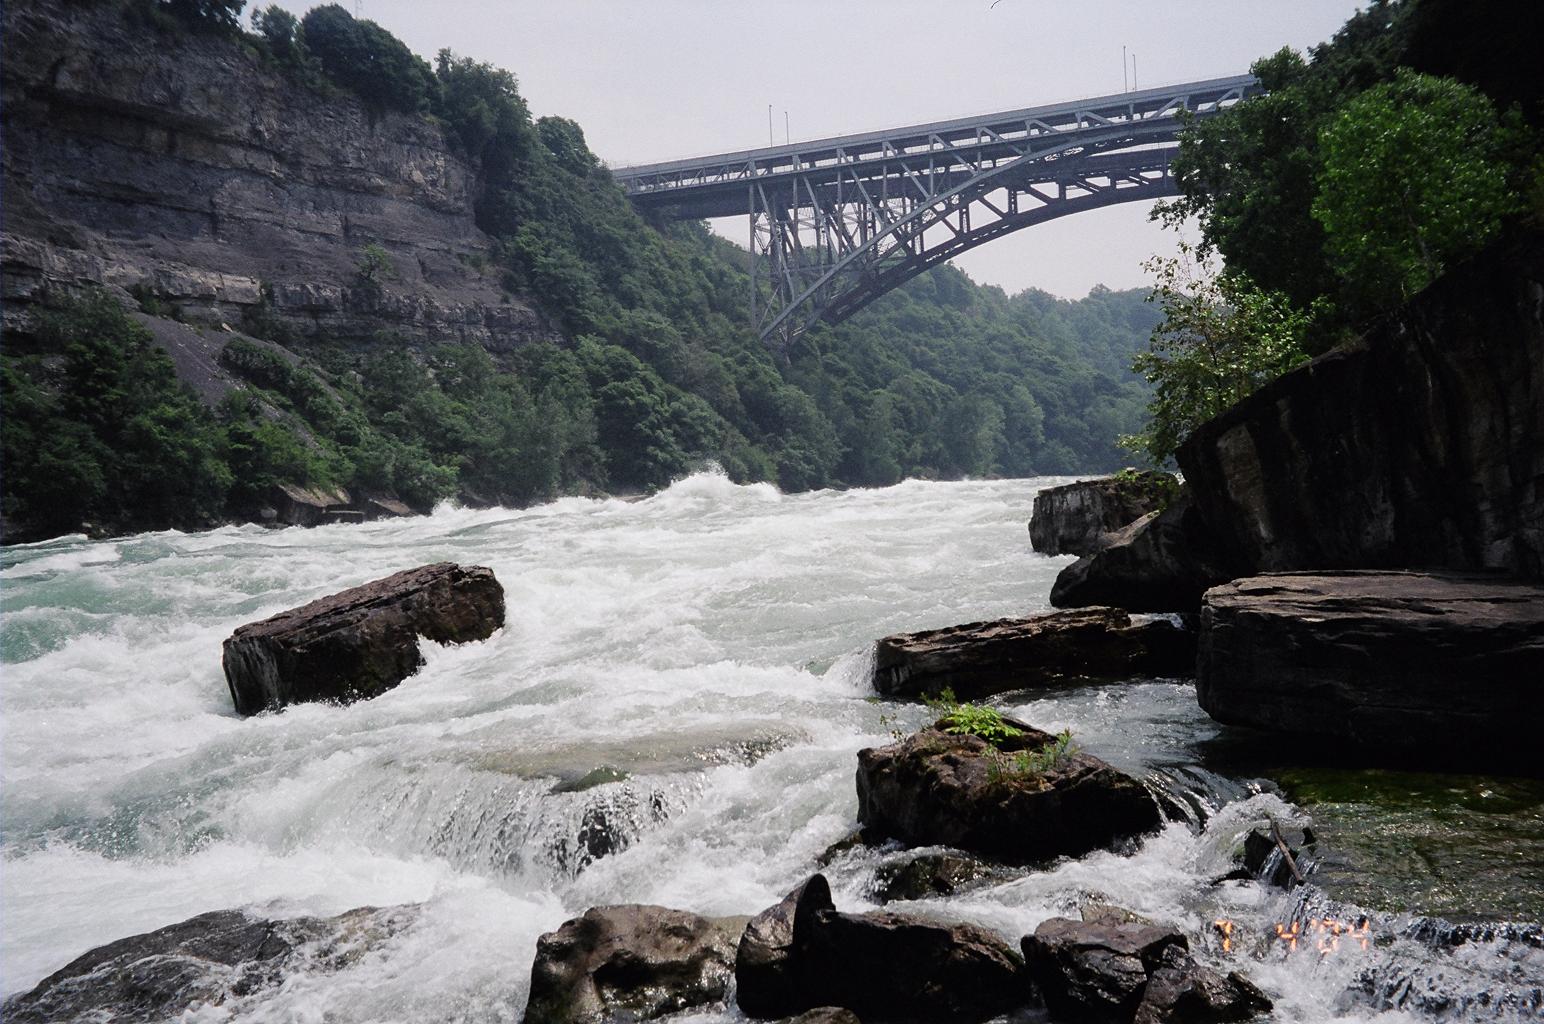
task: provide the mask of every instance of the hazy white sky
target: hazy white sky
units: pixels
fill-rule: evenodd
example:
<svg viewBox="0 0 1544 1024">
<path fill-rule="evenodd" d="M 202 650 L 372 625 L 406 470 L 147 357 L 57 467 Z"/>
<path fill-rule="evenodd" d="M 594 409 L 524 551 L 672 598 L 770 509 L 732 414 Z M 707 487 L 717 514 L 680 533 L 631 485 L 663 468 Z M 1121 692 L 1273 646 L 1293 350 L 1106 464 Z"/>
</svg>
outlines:
<svg viewBox="0 0 1544 1024">
<path fill-rule="evenodd" d="M 1135 55 L 1137 82 L 1142 87 L 1243 73 L 1254 59 L 1286 45 L 1301 49 L 1327 39 L 1359 5 L 1355 0 L 997 0 L 867 0 L 339 0 L 346 8 L 382 24 L 427 58 L 443 47 L 512 70 L 535 115 L 561 114 L 581 123 L 592 149 L 614 167 L 766 145 L 770 103 L 778 143 L 784 140 L 784 110 L 795 141 L 1121 91 L 1123 44 Z M 1138 264 L 1154 252 L 1172 251 L 1175 237 L 1147 221 L 1147 204 L 1132 203 L 1052 221 L 986 244 L 955 261 L 977 280 L 1015 291 L 1032 286 L 1076 298 L 1098 282 L 1119 288 L 1147 284 Z M 733 222 L 714 225 L 743 244 L 747 226 Z M 281 0 L 298 14 L 315 5 L 307 0 Z"/>
</svg>

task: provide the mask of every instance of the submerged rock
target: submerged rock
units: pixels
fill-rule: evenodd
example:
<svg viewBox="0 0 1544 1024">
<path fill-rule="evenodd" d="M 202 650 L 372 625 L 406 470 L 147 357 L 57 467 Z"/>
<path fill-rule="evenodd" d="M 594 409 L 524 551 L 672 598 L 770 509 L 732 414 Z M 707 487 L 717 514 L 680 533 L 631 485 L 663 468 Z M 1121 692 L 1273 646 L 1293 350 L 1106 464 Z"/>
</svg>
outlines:
<svg viewBox="0 0 1544 1024">
<path fill-rule="evenodd" d="M 952 895 L 961 889 L 990 875 L 994 867 L 973 857 L 951 852 L 916 855 L 903 861 L 881 865 L 874 873 L 873 894 L 877 901 L 915 900 Z"/>
<path fill-rule="evenodd" d="M 750 920 L 741 940 L 735 967 L 738 1005 L 747 1015 L 760 1018 L 787 1017 L 817 1008 L 838 1007 L 855 1012 L 865 1023 L 891 1020 L 980 1021 L 1003 1013 L 1028 1000 L 1019 957 L 1013 949 L 985 930 L 966 924 L 947 925 L 888 912 L 845 914 L 836 911 L 825 878 L 816 874 L 791 892 L 782 902 Z"/>
<path fill-rule="evenodd" d="M 125 938 L 89 951 L 39 983 L 32 991 L 6 999 L 0 1016 L 10 1024 L 55 1024 L 62 1021 L 110 1020 L 122 1024 L 169 1020 L 202 1007 L 226 1006 L 261 994 L 299 973 L 324 973 L 342 969 L 412 922 L 416 913 L 413 907 L 360 908 L 332 918 L 260 919 L 237 909 L 207 913 L 152 932 Z"/>
<path fill-rule="evenodd" d="M 950 734 L 941 728 L 942 722 L 886 747 L 860 750 L 857 778 L 860 823 L 872 834 L 892 837 L 912 845 L 944 845 L 1013 862 L 1043 861 L 1060 856 L 1077 856 L 1136 837 L 1160 826 L 1158 805 L 1141 783 L 1075 746 L 1048 764 L 1037 764 L 1031 755 L 1045 756 L 1058 739 L 1016 720 L 1003 720 L 1021 732 L 993 745 L 977 736 Z"/>
<path fill-rule="evenodd" d="M 968 624 L 887 637 L 877 641 L 873 685 L 883 695 L 917 700 L 950 689 L 961 699 L 968 700 L 1018 689 L 1092 679 L 1112 679 L 1143 675 L 1189 675 L 1194 669 L 1195 633 L 1162 620 L 1133 625 L 1129 615 L 1120 609 L 1100 607 L 1053 613 L 1034 617 Z"/>
<path fill-rule="evenodd" d="M 238 628 L 224 643 L 223 667 L 237 713 L 248 715 L 301 702 L 324 701 L 348 702 L 373 697 L 396 686 L 423 665 L 419 637 L 446 644 L 485 639 L 505 623 L 504 591 L 489 568 L 438 563 L 404 571 Z"/>
<path fill-rule="evenodd" d="M 1474 575 L 1402 572 L 1348 571 L 1267 575 L 1239 580 L 1208 592 L 1202 616 L 1197 693 L 1201 706 L 1216 720 L 1342 746 L 1353 757 L 1384 751 L 1435 766 L 1500 767 L 1540 774 L 1535 745 L 1544 728 L 1540 683 L 1544 678 L 1544 586 Z"/>
<path fill-rule="evenodd" d="M 1195 612 L 1206 590 L 1233 577 L 1210 539 L 1210 532 L 1186 494 L 1162 511 L 1149 514 L 1108 537 L 1101 549 L 1060 571 L 1050 594 L 1051 605 L 1062 608 L 1109 605 L 1140 612 Z"/>
<path fill-rule="evenodd" d="M 524 1018 L 526 1024 L 598 1024 L 609 1021 L 639 1021 L 722 1002 L 735 965 L 736 945 L 746 918 L 711 919 L 683 911 L 644 904 L 593 908 L 539 938 L 532 970 L 530 995 Z"/>
<path fill-rule="evenodd" d="M 1244 1021 L 1271 1008 L 1270 1002 L 1251 982 L 1236 973 L 1225 977 L 1189 958 L 1186 936 L 1171 928 L 1143 923 L 1080 922 L 1052 917 L 1021 941 L 1027 970 L 1054 1019 L 1126 1024 L 1209 1024 L 1213 1022 Z"/>
<path fill-rule="evenodd" d="M 1161 508 L 1178 491 L 1178 483 L 1172 474 L 1154 471 L 1128 472 L 1122 474 L 1080 481 L 1043 490 L 1035 496 L 1029 527 L 1031 545 L 1036 552 L 1052 556 L 1060 554 L 1088 555 L 1102 547 L 1108 535 Z"/>
</svg>

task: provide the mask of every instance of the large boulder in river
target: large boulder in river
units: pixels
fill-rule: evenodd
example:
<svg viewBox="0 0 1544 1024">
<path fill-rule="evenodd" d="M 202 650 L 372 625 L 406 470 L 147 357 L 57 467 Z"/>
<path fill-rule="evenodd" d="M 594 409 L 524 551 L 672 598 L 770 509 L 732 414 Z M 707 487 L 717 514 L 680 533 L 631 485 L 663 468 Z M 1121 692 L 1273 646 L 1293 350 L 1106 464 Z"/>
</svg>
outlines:
<svg viewBox="0 0 1544 1024">
<path fill-rule="evenodd" d="M 1161 620 L 1134 626 L 1124 610 L 1101 607 L 1068 611 L 1026 618 L 967 624 L 886 637 L 877 642 L 873 683 L 877 692 L 890 697 L 921 699 L 950 688 L 963 701 L 1017 689 L 1094 679 L 1112 679 L 1143 675 L 1188 675 L 1194 670 L 1194 633 Z"/>
<path fill-rule="evenodd" d="M 538 939 L 525 1024 L 600 1024 L 612 1021 L 644 1021 L 687 1009 L 721 1003 L 733 972 L 737 943 L 747 918 L 710 919 L 692 913 L 657 906 L 625 905 L 593 908 Z"/>
<path fill-rule="evenodd" d="M 944 924 L 888 912 L 844 914 L 835 909 L 825 877 L 816 874 L 791 892 L 782 902 L 752 919 L 742 935 L 735 968 L 737 1003 L 747 1015 L 771 1020 L 822 1007 L 841 1007 L 853 1011 L 864 1022 L 919 1020 L 943 1022 L 981 1021 L 1001 1014 L 1029 1000 L 1018 953 L 996 936 L 970 924 Z"/>
<path fill-rule="evenodd" d="M 1102 547 L 1106 536 L 1159 509 L 1178 492 L 1178 483 L 1172 474 L 1155 471 L 1127 471 L 1116 475 L 1081 481 L 1042 490 L 1034 499 L 1029 527 L 1032 549 L 1046 555 L 1071 554 L 1081 556 L 1090 554 Z"/>
<path fill-rule="evenodd" d="M 946 733 L 943 721 L 886 747 L 860 750 L 857 777 L 859 819 L 867 833 L 921 846 L 945 845 L 1011 862 L 1038 862 L 1061 856 L 1077 856 L 1139 836 L 1160 826 L 1158 804 L 1141 783 L 1073 745 L 1060 749 L 1057 738 L 1006 717 L 1003 721 L 1018 732 L 991 744 L 977 735 Z"/>
<path fill-rule="evenodd" d="M 1197 692 L 1201 706 L 1217 720 L 1325 742 L 1353 752 L 1386 751 L 1409 755 L 1419 761 L 1519 769 L 1536 775 L 1542 771 L 1535 745 L 1544 733 L 1544 585 L 1482 576 L 1447 573 L 1348 571 L 1265 575 L 1238 580 L 1207 592 L 1202 617 Z"/>
<path fill-rule="evenodd" d="M 308 700 L 346 702 L 373 697 L 396 686 L 423 665 L 419 637 L 439 643 L 457 643 L 485 639 L 505 623 L 504 591 L 489 568 L 438 563 L 404 571 L 238 628 L 224 643 L 223 667 L 236 709 L 243 716 Z"/>
<path fill-rule="evenodd" d="M 1105 539 L 1103 547 L 1060 571 L 1049 598 L 1053 606 L 1067 608 L 1106 604 L 1138 612 L 1194 612 L 1199 608 L 1202 595 L 1208 589 L 1233 577 L 1215 549 L 1207 527 L 1186 493 L 1162 511 L 1149 514 Z"/>
<path fill-rule="evenodd" d="M 331 918 L 261 919 L 236 909 L 208 913 L 147 933 L 121 939 L 87 952 L 40 982 L 33 990 L 7 999 L 0 1013 L 7 1024 L 55 1024 L 62 1021 L 112 1021 L 123 1024 L 181 1019 L 190 1011 L 215 1009 L 220 1019 L 241 1016 L 239 1003 L 259 999 L 295 975 L 326 973 L 348 966 L 409 925 L 417 914 L 413 907 L 362 908 Z"/>
<path fill-rule="evenodd" d="M 1185 936 L 1174 929 L 1142 923 L 1092 923 L 1052 917 L 1021 941 L 1027 971 L 1054 1019 L 1111 1024 L 1207 1024 L 1247 1020 L 1271 1008 L 1271 1002 L 1253 985 L 1237 973 L 1225 977 L 1191 960 Z"/>
</svg>

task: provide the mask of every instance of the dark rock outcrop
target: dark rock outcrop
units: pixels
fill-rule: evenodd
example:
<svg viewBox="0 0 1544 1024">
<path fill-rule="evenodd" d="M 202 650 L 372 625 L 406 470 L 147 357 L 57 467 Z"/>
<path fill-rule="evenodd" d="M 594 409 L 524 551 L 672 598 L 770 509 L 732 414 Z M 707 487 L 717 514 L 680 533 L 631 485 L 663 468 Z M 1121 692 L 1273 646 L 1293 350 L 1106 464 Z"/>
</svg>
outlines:
<svg viewBox="0 0 1544 1024">
<path fill-rule="evenodd" d="M 344 967 L 411 923 L 416 913 L 411 907 L 357 909 L 332 918 L 259 919 L 236 909 L 207 913 L 155 931 L 125 938 L 91 950 L 40 982 L 33 990 L 7 999 L 0 1013 L 8 1024 L 54 1024 L 61 1021 L 110 1020 L 124 1024 L 180 1019 L 185 1012 L 200 1007 L 226 1006 L 276 987 L 293 974 L 328 972 Z"/>
<path fill-rule="evenodd" d="M 1035 496 L 1029 527 L 1032 549 L 1046 555 L 1071 554 L 1085 557 L 1103 547 L 1106 537 L 1150 513 L 1159 511 L 1179 487 L 1171 474 L 1152 471 L 1144 471 L 1075 482 L 1043 490 Z"/>
<path fill-rule="evenodd" d="M 857 780 L 859 819 L 868 833 L 892 837 L 912 845 L 944 845 L 1012 862 L 1035 862 L 1062 856 L 1077 856 L 1137 837 L 1160 826 L 1157 802 L 1139 782 L 1088 753 L 1074 749 L 1041 772 L 1023 772 L 1015 766 L 1014 755 L 1039 750 L 1057 741 L 1053 737 L 1020 722 L 1005 720 L 1022 732 L 994 746 L 974 735 L 952 735 L 936 725 L 889 746 L 859 750 Z"/>
<path fill-rule="evenodd" d="M 752 919 L 742 937 L 735 965 L 737 1000 L 744 1013 L 757 1018 L 780 1018 L 823 1007 L 847 1008 L 866 1022 L 894 1020 L 977 1021 L 999 1015 L 1028 1000 L 1018 953 L 993 935 L 968 924 L 946 925 L 887 912 L 844 914 L 835 910 L 825 878 L 816 874 L 791 892 L 782 902 Z"/>
<path fill-rule="evenodd" d="M 419 637 L 445 644 L 485 639 L 505 623 L 504 591 L 488 568 L 439 563 L 400 572 L 239 628 L 224 643 L 223 667 L 237 712 L 244 716 L 304 701 L 351 701 L 373 697 L 397 685 L 422 665 Z"/>
<path fill-rule="evenodd" d="M 746 918 L 709 919 L 692 913 L 655 906 L 623 905 L 594 908 L 538 939 L 525 1020 L 528 1024 L 598 1024 L 602 1022 L 647 1020 L 684 1010 L 723 1002 L 732 973 L 737 945 Z"/>
<path fill-rule="evenodd" d="M 881 695 L 918 700 L 951 689 L 959 699 L 968 700 L 1013 690 L 1093 679 L 1115 679 L 1143 675 L 1189 675 L 1194 670 L 1194 633 L 1162 620 L 1133 625 L 1128 614 L 1118 609 L 1101 607 L 1068 611 L 1027 618 L 968 624 L 887 637 L 877 641 L 873 685 Z"/>
<path fill-rule="evenodd" d="M 1189 958 L 1187 938 L 1173 929 L 1140 923 L 1090 923 L 1055 917 L 1042 923 L 1034 934 L 1021 941 L 1027 970 L 1054 1019 L 1127 1024 L 1209 1024 L 1213 1022 L 1244 1021 L 1271 1008 L 1271 1002 L 1253 985 L 1237 973 L 1225 977 Z"/>
<path fill-rule="evenodd" d="M 1494 248 L 1448 273 L 1353 345 L 1335 350 L 1282 377 L 1196 430 L 1177 455 L 1200 514 L 1236 578 L 1272 571 L 1394 567 L 1502 570 L 1533 579 L 1544 577 L 1544 232 Z"/>
<path fill-rule="evenodd" d="M 1536 774 L 1541 770 L 1534 746 L 1544 729 L 1544 586 L 1474 575 L 1352 571 L 1333 573 L 1268 575 L 1238 580 L 1208 592 L 1202 615 L 1197 695 L 1202 707 L 1217 720 L 1332 743 L 1352 753 L 1383 751 L 1408 754 L 1423 761 L 1510 767 Z"/>
<path fill-rule="evenodd" d="M 1107 924 L 1080 922 L 1056 917 L 1042 923 L 1033 935 L 1024 937 L 1022 945 L 1027 970 L 1053 1016 L 1059 1019 L 1110 1021 L 1131 1021 L 1140 1006 L 1150 973 L 1169 963 L 1165 958 L 1172 950 L 1182 956 L 1189 948 L 1184 935 L 1170 928 L 1140 924 Z"/>
<path fill-rule="evenodd" d="M 1186 492 L 1165 510 L 1147 515 L 1105 539 L 1104 547 L 1062 570 L 1051 589 L 1050 602 L 1057 607 L 1109 605 L 1140 612 L 1195 612 L 1206 590 L 1234 576 L 1214 548 L 1207 527 Z"/>
</svg>

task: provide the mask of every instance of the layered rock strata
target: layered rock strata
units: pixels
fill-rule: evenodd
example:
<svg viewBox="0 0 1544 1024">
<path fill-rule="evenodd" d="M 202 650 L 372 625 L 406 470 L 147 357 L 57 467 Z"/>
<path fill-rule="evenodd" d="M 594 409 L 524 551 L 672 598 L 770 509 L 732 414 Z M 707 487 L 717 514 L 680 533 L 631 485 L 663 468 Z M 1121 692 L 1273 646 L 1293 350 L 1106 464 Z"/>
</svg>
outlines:
<svg viewBox="0 0 1544 1024">
<path fill-rule="evenodd" d="M 183 320 L 215 326 L 262 322 L 265 333 L 371 344 L 383 332 L 417 344 L 475 343 L 498 353 L 554 333 L 532 308 L 505 295 L 496 278 L 479 270 L 492 243 L 474 224 L 473 207 L 481 188 L 476 167 L 458 155 L 440 126 L 421 116 L 369 111 L 352 95 L 297 82 L 218 34 L 166 33 L 133 18 L 126 3 L 64 4 L 14 0 L 2 12 L 7 57 L 0 78 L 7 127 L 3 161 L 4 204 L 0 272 L 7 335 L 25 334 L 31 305 L 45 294 L 92 285 L 148 297 Z M 361 270 L 366 245 L 385 251 L 390 268 Z"/>
</svg>

